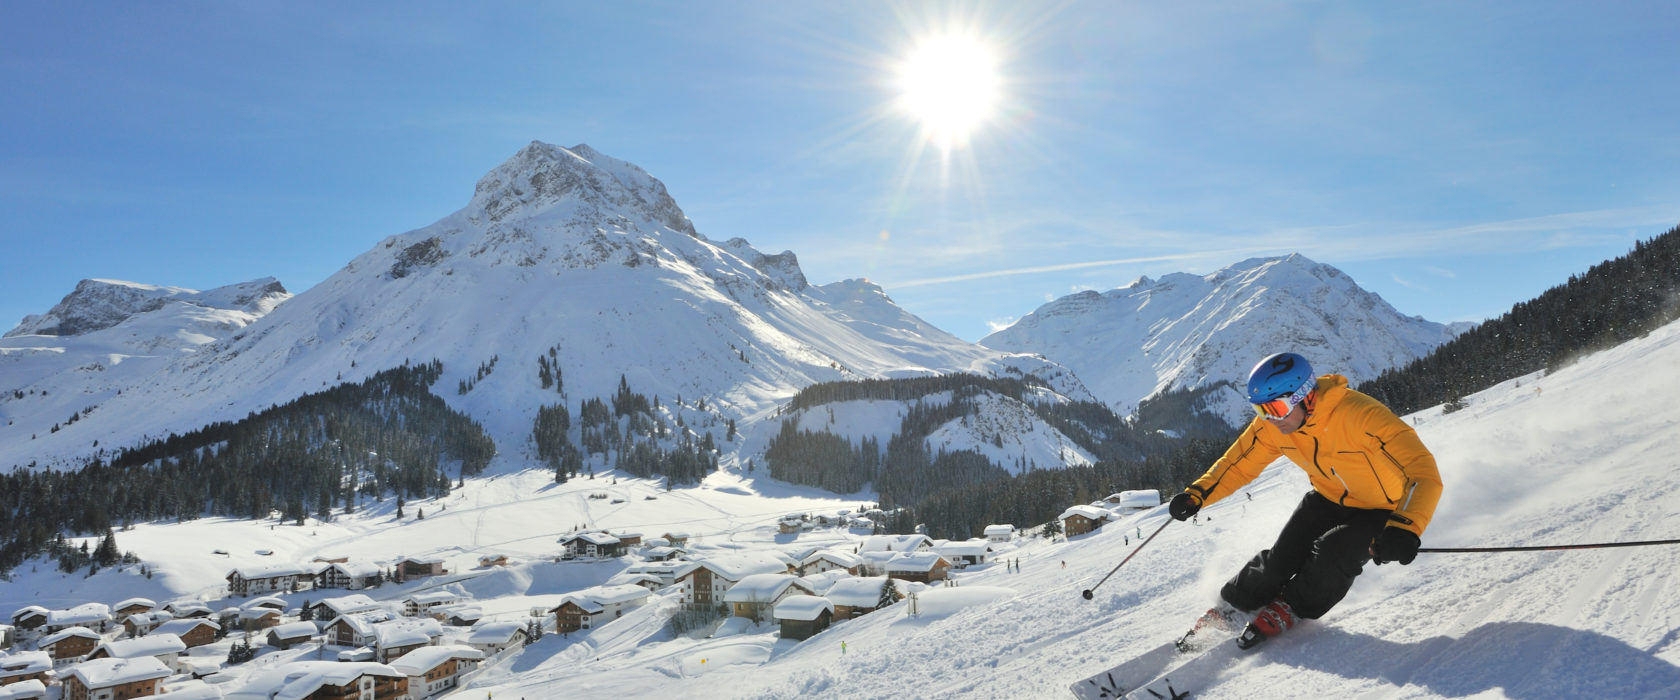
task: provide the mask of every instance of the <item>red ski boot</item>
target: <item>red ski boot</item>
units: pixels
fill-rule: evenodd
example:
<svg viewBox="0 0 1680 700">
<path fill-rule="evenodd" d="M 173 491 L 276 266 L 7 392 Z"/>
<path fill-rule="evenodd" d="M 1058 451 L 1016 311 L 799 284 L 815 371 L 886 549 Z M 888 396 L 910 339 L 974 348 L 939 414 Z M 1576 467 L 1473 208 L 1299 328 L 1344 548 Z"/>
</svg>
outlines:
<svg viewBox="0 0 1680 700">
<path fill-rule="evenodd" d="M 1257 613 L 1255 619 L 1247 625 L 1237 640 L 1238 648 L 1249 649 L 1272 637 L 1278 636 L 1295 625 L 1297 618 L 1289 605 L 1280 599 L 1262 607 Z"/>
</svg>

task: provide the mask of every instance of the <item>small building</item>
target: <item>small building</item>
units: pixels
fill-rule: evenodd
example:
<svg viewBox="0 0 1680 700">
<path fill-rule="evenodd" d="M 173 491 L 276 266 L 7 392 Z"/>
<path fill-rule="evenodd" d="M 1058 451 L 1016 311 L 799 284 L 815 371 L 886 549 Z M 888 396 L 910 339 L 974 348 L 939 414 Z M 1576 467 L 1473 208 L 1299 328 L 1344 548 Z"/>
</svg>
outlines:
<svg viewBox="0 0 1680 700">
<path fill-rule="evenodd" d="M 136 614 L 151 612 L 157 608 L 157 604 L 151 599 L 137 597 L 124 600 L 111 607 L 114 616 L 122 618 Z"/>
<path fill-rule="evenodd" d="M 432 644 L 432 639 L 425 631 L 418 629 L 394 629 L 380 631 L 375 647 L 377 660 L 383 663 L 388 663 L 392 660 L 405 655 L 413 651 Z"/>
<path fill-rule="evenodd" d="M 123 626 L 128 636 L 140 636 L 150 633 L 160 625 L 174 619 L 174 615 L 166 610 L 157 610 L 128 615 L 123 621 Z"/>
<path fill-rule="evenodd" d="M 47 700 L 47 686 L 42 680 L 32 679 L 6 685 L 0 685 L 0 700 Z"/>
<path fill-rule="evenodd" d="M 728 590 L 723 597 L 724 602 L 731 605 L 734 616 L 747 618 L 759 623 L 769 619 L 776 604 L 793 595 L 813 596 L 814 592 L 807 583 L 798 577 L 787 573 L 763 573 L 746 576 Z"/>
<path fill-rule="evenodd" d="M 928 583 L 946 578 L 951 565 L 947 559 L 936 552 L 929 551 L 902 552 L 886 563 L 885 572 L 888 577 L 908 581 Z"/>
<path fill-rule="evenodd" d="M 19 629 L 32 630 L 43 626 L 46 622 L 49 611 L 46 607 L 31 605 L 19 609 L 12 614 L 12 625 Z"/>
<path fill-rule="evenodd" d="M 188 618 L 172 620 L 161 624 L 154 628 L 152 634 L 171 634 L 176 636 L 189 648 L 207 645 L 214 642 L 219 638 L 222 628 L 217 622 L 204 618 Z"/>
<path fill-rule="evenodd" d="M 428 646 L 412 651 L 393 661 L 388 665 L 408 677 L 408 691 L 410 700 L 424 700 L 443 693 L 458 686 L 460 677 L 479 666 L 485 659 L 484 651 L 461 645 Z"/>
<path fill-rule="evenodd" d="M 1008 542 L 1012 540 L 1016 533 L 1016 528 L 1011 524 L 995 524 L 986 526 L 983 532 L 984 537 L 989 541 L 994 542 Z"/>
<path fill-rule="evenodd" d="M 508 557 L 505 555 L 484 555 L 479 558 L 479 567 L 484 568 L 499 566 L 506 566 L 508 563 Z M 413 684 L 411 678 L 411 688 Z"/>
<path fill-rule="evenodd" d="M 827 628 L 831 624 L 834 617 L 835 605 L 826 598 L 808 595 L 793 595 L 785 598 L 774 606 L 772 615 L 780 627 L 780 635 L 782 639 L 804 640 Z"/>
<path fill-rule="evenodd" d="M 226 700 L 274 700 L 278 698 L 307 700 L 400 700 L 408 696 L 408 676 L 386 665 L 370 662 L 292 661 L 255 674 L 242 686 L 226 695 Z"/>
<path fill-rule="evenodd" d="M 946 558 L 954 567 L 959 568 L 988 563 L 991 559 L 993 553 L 992 542 L 986 539 L 976 538 L 968 540 L 955 542 L 946 542 L 935 547 L 935 551 Z"/>
<path fill-rule="evenodd" d="M 173 675 L 173 671 L 155 658 L 141 657 L 129 659 L 104 658 L 82 662 L 67 670 L 61 677 L 63 700 L 96 700 L 150 696 L 157 695 L 159 681 Z"/>
<path fill-rule="evenodd" d="M 440 607 L 435 610 L 435 614 L 442 615 L 444 622 L 452 626 L 470 627 L 476 625 L 483 619 L 484 614 L 480 606 L 468 604 L 459 604 L 457 605 Z"/>
<path fill-rule="evenodd" d="M 437 557 L 420 558 L 414 557 L 406 557 L 399 560 L 396 565 L 397 582 L 403 582 L 419 578 L 444 575 L 448 573 L 444 566 L 444 559 Z"/>
<path fill-rule="evenodd" d="M 488 655 L 493 655 L 510 648 L 524 645 L 529 640 L 524 621 L 488 621 L 476 625 L 467 639 L 467 645 Z"/>
<path fill-rule="evenodd" d="M 144 637 L 102 642 L 87 656 L 88 660 L 107 658 L 124 659 L 155 658 L 173 672 L 178 671 L 177 658 L 188 649 L 180 638 L 172 634 L 152 634 Z"/>
<path fill-rule="evenodd" d="M 266 639 L 268 646 L 284 650 L 300 644 L 307 643 L 320 632 L 313 622 L 305 621 L 298 621 L 274 626 L 268 629 Z"/>
<path fill-rule="evenodd" d="M 50 674 L 54 665 L 52 657 L 45 651 L 27 651 L 8 654 L 0 653 L 0 686 L 7 686 L 31 680 L 36 680 L 45 683 L 52 678 Z"/>
<path fill-rule="evenodd" d="M 282 618 L 279 611 L 265 607 L 258 607 L 254 608 L 241 608 L 234 611 L 232 624 L 236 624 L 239 629 L 249 632 L 267 629 L 279 624 Z M 224 626 L 230 626 L 229 622 L 224 620 Z"/>
<path fill-rule="evenodd" d="M 55 667 L 61 667 L 79 662 L 86 658 L 103 640 L 101 635 L 85 627 L 72 627 L 48 635 L 37 642 L 37 650 L 46 652 L 52 657 Z"/>
<path fill-rule="evenodd" d="M 323 629 L 324 639 L 329 643 L 349 647 L 373 646 L 377 641 L 375 622 L 362 614 L 351 614 L 335 618 Z"/>
<path fill-rule="evenodd" d="M 213 611 L 206 602 L 199 601 L 174 601 L 164 605 L 164 610 L 170 612 L 176 620 L 191 618 L 207 618 L 212 616 Z"/>
<path fill-rule="evenodd" d="M 425 616 L 429 617 L 434 616 L 434 612 L 437 608 L 455 605 L 460 602 L 460 598 L 457 594 L 447 591 L 440 590 L 412 595 L 403 600 L 403 612 L 405 616 L 414 617 Z"/>
<path fill-rule="evenodd" d="M 687 547 L 691 536 L 687 531 L 667 531 L 661 537 L 666 540 L 670 546 L 681 547 Z"/>
<path fill-rule="evenodd" d="M 274 596 L 263 596 L 247 601 L 238 607 L 245 609 L 250 609 L 263 608 L 283 612 L 288 608 L 288 604 L 281 598 Z"/>
<path fill-rule="evenodd" d="M 1074 505 L 1057 517 L 1062 523 L 1062 529 L 1065 536 L 1071 537 L 1088 533 L 1101 527 L 1108 519 L 1110 515 L 1109 511 L 1094 506 L 1084 505 Z"/>
<path fill-rule="evenodd" d="M 309 589 L 314 585 L 315 573 L 314 568 L 302 564 L 292 563 L 236 568 L 226 575 L 230 595 L 243 596 L 295 592 Z"/>
<path fill-rule="evenodd" d="M 876 577 L 854 578 L 837 581 L 823 596 L 835 604 L 834 616 L 836 620 L 847 620 L 873 611 L 891 604 L 903 598 L 897 585 L 889 577 Z"/>
<path fill-rule="evenodd" d="M 580 557 L 601 558 L 619 556 L 621 549 L 621 540 L 615 536 L 599 531 L 589 531 L 572 534 L 561 538 L 559 542 L 570 557 Z"/>
<path fill-rule="evenodd" d="M 722 601 L 724 595 L 737 583 L 750 575 L 768 573 L 790 574 L 797 570 L 796 563 L 781 553 L 759 551 L 740 553 L 709 558 L 687 564 L 679 571 L 676 580 L 686 586 L 683 600 L 685 604 L 701 606 L 713 605 Z"/>
<path fill-rule="evenodd" d="M 377 587 L 384 582 L 384 569 L 373 562 L 363 561 L 328 562 L 315 576 L 315 588 L 358 590 Z"/>
<path fill-rule="evenodd" d="M 1161 503 L 1160 492 L 1154 488 L 1146 490 L 1138 490 L 1124 491 L 1113 494 L 1104 499 L 1114 513 L 1121 515 L 1128 515 L 1149 510 L 1158 507 Z"/>
<path fill-rule="evenodd" d="M 640 607 L 645 604 L 650 596 L 650 591 L 642 586 L 622 584 L 596 587 L 565 596 L 560 604 L 549 611 L 556 616 L 556 630 L 562 633 L 590 629 L 619 618 L 627 611 Z"/>
<path fill-rule="evenodd" d="M 353 594 L 349 595 L 322 599 L 307 606 L 306 611 L 314 621 L 330 621 L 339 617 L 377 611 L 384 611 L 388 608 L 364 594 Z"/>
<path fill-rule="evenodd" d="M 856 554 L 842 551 L 824 550 L 811 553 L 801 559 L 797 572 L 804 577 L 828 571 L 839 570 L 855 575 L 859 574 L 863 562 L 862 558 Z"/>
<path fill-rule="evenodd" d="M 859 546 L 858 553 L 879 552 L 907 552 L 933 548 L 933 544 L 930 538 L 922 534 L 910 534 L 908 535 L 871 535 L 864 538 Z"/>
<path fill-rule="evenodd" d="M 112 622 L 109 605 L 99 603 L 89 603 L 62 610 L 52 610 L 48 612 L 46 621 L 42 628 L 46 633 L 52 633 L 75 627 L 83 627 L 103 632 Z"/>
<path fill-rule="evenodd" d="M 623 532 L 613 535 L 620 540 L 620 550 L 623 551 L 628 549 L 642 546 L 643 542 L 643 536 L 641 533 L 627 532 Z"/>
</svg>

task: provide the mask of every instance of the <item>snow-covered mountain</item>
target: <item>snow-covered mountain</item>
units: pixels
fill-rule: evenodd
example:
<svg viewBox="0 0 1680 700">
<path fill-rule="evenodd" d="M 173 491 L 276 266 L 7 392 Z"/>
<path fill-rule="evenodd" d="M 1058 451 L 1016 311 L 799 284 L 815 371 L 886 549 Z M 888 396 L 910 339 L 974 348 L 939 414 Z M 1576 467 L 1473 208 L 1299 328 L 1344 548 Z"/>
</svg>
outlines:
<svg viewBox="0 0 1680 700">
<path fill-rule="evenodd" d="M 528 467 L 531 424 L 539 406 L 611 396 L 623 379 L 634 391 L 671 402 L 702 400 L 716 419 L 743 419 L 744 431 L 796 391 L 814 382 L 967 372 L 989 375 L 1037 374 L 1065 393 L 1083 396 L 1076 379 L 1051 363 L 966 343 L 901 310 L 875 285 L 859 280 L 809 287 L 792 252 L 765 255 L 738 238 L 719 245 L 700 235 L 660 182 L 641 169 L 582 145 L 567 149 L 535 141 L 480 179 L 468 206 L 424 228 L 389 237 L 320 284 L 287 301 L 246 328 L 113 392 L 89 394 L 69 409 L 84 413 L 74 426 L 48 433 L 65 407 L 42 411 L 39 394 L 3 401 L 5 439 L 0 439 L 0 464 L 70 465 L 89 454 L 96 439 L 108 447 L 198 428 L 410 362 L 441 360 L 445 370 L 436 392 L 487 428 L 509 467 Z M 117 313 L 55 311 L 27 325 L 34 330 L 95 327 Z M 151 296 L 116 294 L 102 309 L 146 308 Z M 543 388 L 540 365 L 550 358 L 559 366 L 559 387 Z M 470 381 L 464 394 L 448 390 Z"/>
<path fill-rule="evenodd" d="M 1355 384 L 1422 356 L 1466 329 L 1464 325 L 1448 326 L 1403 314 L 1335 268 L 1295 254 L 1283 257 L 1248 259 L 1209 275 L 1171 274 L 1154 281 L 1146 276 L 1126 287 L 1103 292 L 1085 291 L 1050 302 L 1005 329 L 981 339 L 980 344 L 1001 350 L 1038 354 L 1072 370 L 1096 396 L 1122 415 L 1134 412 L 1141 401 L 1167 391 L 1239 384 L 1256 361 L 1275 352 L 1292 351 L 1305 355 L 1318 371 L 1345 374 Z M 1225 388 L 1212 394 L 1208 408 L 1236 425 L 1247 420 L 1249 413 L 1236 388 Z"/>
</svg>

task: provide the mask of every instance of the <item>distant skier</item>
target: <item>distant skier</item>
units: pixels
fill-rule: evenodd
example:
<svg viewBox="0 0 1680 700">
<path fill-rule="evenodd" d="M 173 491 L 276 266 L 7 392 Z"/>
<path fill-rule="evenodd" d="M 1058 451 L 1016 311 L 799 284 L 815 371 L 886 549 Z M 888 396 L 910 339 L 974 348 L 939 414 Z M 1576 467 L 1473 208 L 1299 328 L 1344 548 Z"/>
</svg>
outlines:
<svg viewBox="0 0 1680 700">
<path fill-rule="evenodd" d="M 1366 562 L 1411 564 L 1443 490 L 1434 457 L 1412 429 L 1376 399 L 1349 388 L 1345 376 L 1328 374 L 1316 378 L 1308 361 L 1296 353 L 1280 353 L 1264 359 L 1251 370 L 1246 395 L 1258 415 L 1207 472 L 1169 502 L 1170 516 L 1182 522 L 1250 482 L 1279 456 L 1285 456 L 1306 472 L 1314 490 L 1306 494 L 1270 549 L 1259 552 L 1221 588 L 1222 604 L 1209 611 L 1181 641 L 1180 647 L 1205 625 L 1235 626 L 1243 612 L 1255 615 L 1238 637 L 1238 645 L 1247 649 L 1291 628 L 1298 619 L 1319 619 L 1343 598 Z"/>
</svg>

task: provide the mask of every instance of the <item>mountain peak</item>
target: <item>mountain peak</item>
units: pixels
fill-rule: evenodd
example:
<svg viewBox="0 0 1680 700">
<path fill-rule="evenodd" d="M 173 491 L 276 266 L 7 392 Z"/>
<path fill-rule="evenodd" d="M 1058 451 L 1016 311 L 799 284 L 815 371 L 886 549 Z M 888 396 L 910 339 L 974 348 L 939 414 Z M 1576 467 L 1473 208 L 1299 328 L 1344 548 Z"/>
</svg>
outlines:
<svg viewBox="0 0 1680 700">
<path fill-rule="evenodd" d="M 270 277 L 204 292 L 178 287 L 152 285 L 112 279 L 84 279 L 56 305 L 45 314 L 27 316 L 6 337 L 27 335 L 76 336 L 112 327 L 135 315 L 156 311 L 174 300 L 200 306 L 264 313 L 291 296 L 278 281 Z"/>
<path fill-rule="evenodd" d="M 486 220 L 492 224 L 535 216 L 556 209 L 568 210 L 570 216 L 587 221 L 601 222 L 615 215 L 632 214 L 651 222 L 698 238 L 697 232 L 661 182 L 633 164 L 606 156 L 584 143 L 568 149 L 537 141 L 533 141 L 478 181 L 469 209 L 472 218 Z"/>
</svg>

